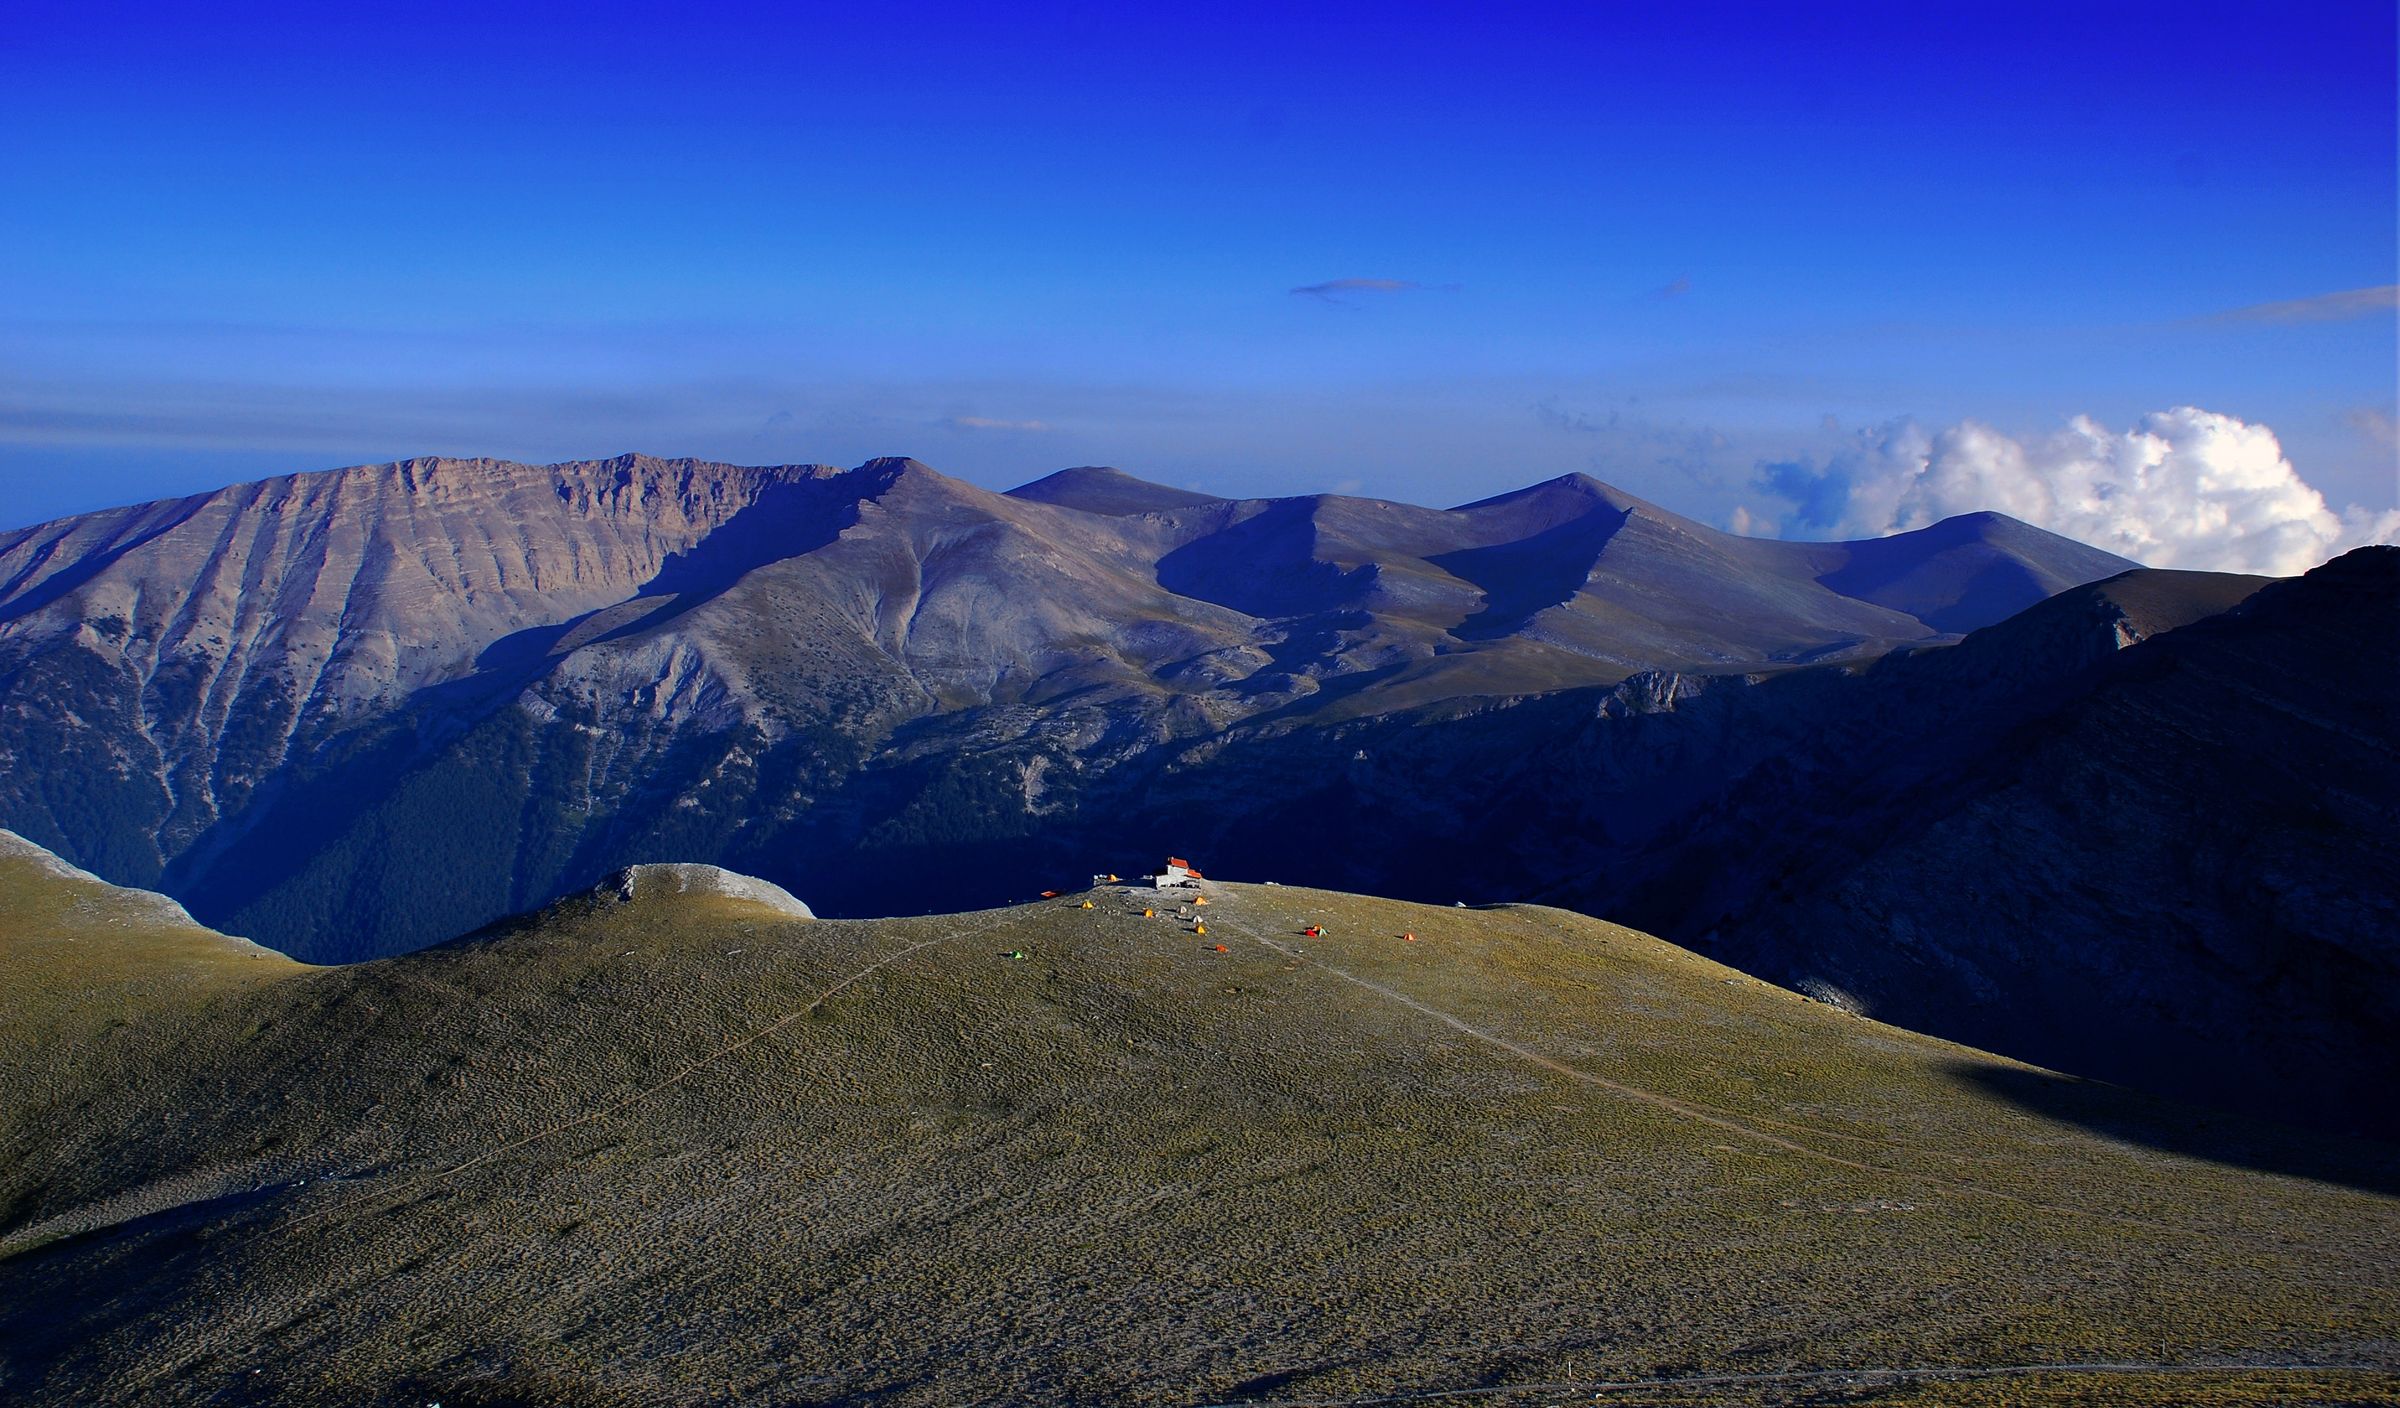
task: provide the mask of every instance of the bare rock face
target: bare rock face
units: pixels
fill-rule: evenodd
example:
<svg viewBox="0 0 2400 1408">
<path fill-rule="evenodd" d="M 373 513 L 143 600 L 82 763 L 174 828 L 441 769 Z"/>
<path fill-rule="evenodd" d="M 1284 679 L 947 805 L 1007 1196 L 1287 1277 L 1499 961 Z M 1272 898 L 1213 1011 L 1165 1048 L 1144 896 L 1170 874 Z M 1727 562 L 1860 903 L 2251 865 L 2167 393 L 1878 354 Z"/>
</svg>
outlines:
<svg viewBox="0 0 2400 1408">
<path fill-rule="evenodd" d="M 813 920 L 816 916 L 804 902 L 772 883 L 710 865 L 686 863 L 655 863 L 632 866 L 611 875 L 600 891 L 628 903 L 675 896 L 714 896 L 758 904 L 788 918 Z"/>
<path fill-rule="evenodd" d="M 699 544 L 795 497 L 833 472 L 817 467 L 750 469 L 632 457 L 536 468 L 488 460 L 422 459 L 262 481 L 192 498 L 95 513 L 0 535 L 0 774 L 44 768 L 44 747 L 71 748 L 78 772 L 110 778 L 108 805 L 130 813 L 101 844 L 67 824 L 36 828 L 131 882 L 155 881 L 179 853 L 245 808 L 258 786 L 344 731 L 425 692 L 539 654 L 539 635 L 699 570 Z M 69 715 L 44 721 L 26 714 L 46 707 Z"/>
<path fill-rule="evenodd" d="M 145 672 L 201 669 L 202 718 L 219 719 L 270 673 L 310 711 L 355 712 L 456 673 L 503 636 L 621 602 L 690 557 L 696 545 L 783 491 L 833 474 L 822 466 L 755 469 L 628 457 L 537 468 L 487 460 L 423 459 L 263 481 L 197 497 L 81 516 L 0 536 L 0 598 L 11 635 L 81 630 L 99 652 Z"/>
</svg>

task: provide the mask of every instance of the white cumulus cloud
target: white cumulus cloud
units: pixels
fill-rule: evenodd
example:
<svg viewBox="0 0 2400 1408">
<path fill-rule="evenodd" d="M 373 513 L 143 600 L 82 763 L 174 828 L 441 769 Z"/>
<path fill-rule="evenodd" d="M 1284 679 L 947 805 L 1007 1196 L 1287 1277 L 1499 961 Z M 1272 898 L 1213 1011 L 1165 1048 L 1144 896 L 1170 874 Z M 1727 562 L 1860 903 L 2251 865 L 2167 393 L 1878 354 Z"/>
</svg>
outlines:
<svg viewBox="0 0 2400 1408">
<path fill-rule="evenodd" d="M 1780 522 L 1797 535 L 1874 536 L 1921 527 L 1955 514 L 1994 510 L 2152 566 L 2291 575 L 2364 543 L 2400 541 L 2400 510 L 2335 509 L 2291 466 L 2271 428 L 2191 406 L 2149 414 L 2121 433 L 2080 415 L 2053 435 L 2023 440 L 1972 420 L 1933 433 L 1906 419 L 1860 435 L 1853 446 L 1822 462 L 1794 461 L 1761 464 L 1756 486 L 1783 503 L 1736 510 L 1744 523 Z"/>
</svg>

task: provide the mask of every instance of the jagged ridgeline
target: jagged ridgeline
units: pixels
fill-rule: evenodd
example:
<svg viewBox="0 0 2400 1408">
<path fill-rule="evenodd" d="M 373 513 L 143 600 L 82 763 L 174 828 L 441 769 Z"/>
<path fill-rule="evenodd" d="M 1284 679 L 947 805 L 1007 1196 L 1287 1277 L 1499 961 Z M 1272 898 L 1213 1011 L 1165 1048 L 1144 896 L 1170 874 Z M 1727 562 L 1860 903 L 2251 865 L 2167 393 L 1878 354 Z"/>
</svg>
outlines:
<svg viewBox="0 0 2400 1408">
<path fill-rule="evenodd" d="M 0 822 L 113 881 L 165 889 L 204 922 L 319 962 L 402 952 L 543 903 L 635 862 L 708 862 L 767 878 L 831 916 L 959 910 L 1176 851 L 1203 851 L 1212 870 L 1422 899 L 1548 898 L 1634 921 L 1896 1020 L 1974 1037 L 2073 1070 L 2174 1082 L 2192 1051 L 2235 1073 L 2306 1065 L 2305 1051 L 2358 1048 L 2382 1009 L 2334 998 L 2310 962 L 2332 954 L 2354 979 L 2389 970 L 2364 809 L 2310 808 L 2297 759 L 2324 758 L 2364 780 L 2344 796 L 2393 796 L 2358 723 L 2287 707 L 2278 690 L 2369 700 L 2357 651 L 2326 650 L 2237 678 L 2248 704 L 2214 719 L 2287 740 L 2222 803 L 2254 849 L 2180 800 L 2209 742 L 2177 730 L 2073 770 L 2018 774 L 2042 737 L 2102 709 L 2171 709 L 2221 662 L 2284 638 L 2236 610 L 2258 579 L 2139 573 L 2125 560 L 1988 513 L 1862 544 L 1732 538 L 1579 476 L 1447 510 L 1337 496 L 1230 501 L 1082 468 L 996 495 L 906 460 L 762 469 L 629 457 L 551 466 L 431 459 L 285 478 L 0 535 Z M 2389 607 L 2390 559 L 2364 553 L 2291 587 L 2274 621 Z M 2256 871 L 2302 838 L 2358 878 L 2300 906 Z M 2005 835 L 1987 863 L 1945 829 L 1972 819 Z M 2152 838 L 2129 867 L 2111 826 Z M 2249 1005 L 2230 1045 L 2218 1017 L 2238 997 Z M 2354 1105 L 2330 1095 L 2315 1114 L 2355 1123 Z M 2079 1035 L 2088 1010 L 2134 1015 Z M 2220 617 L 2189 649 L 2150 651 Z M 2249 1093 L 2295 1108 L 2263 1075 Z"/>
</svg>

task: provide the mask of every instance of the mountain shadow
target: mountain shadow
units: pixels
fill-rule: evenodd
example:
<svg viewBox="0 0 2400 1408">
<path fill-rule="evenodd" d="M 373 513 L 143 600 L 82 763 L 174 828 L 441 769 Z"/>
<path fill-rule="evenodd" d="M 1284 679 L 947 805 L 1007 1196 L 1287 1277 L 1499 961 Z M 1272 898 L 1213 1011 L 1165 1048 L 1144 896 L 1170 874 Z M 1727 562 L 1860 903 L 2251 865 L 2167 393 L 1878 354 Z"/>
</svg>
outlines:
<svg viewBox="0 0 2400 1408">
<path fill-rule="evenodd" d="M 1605 506 L 1523 540 L 1445 553 L 1426 559 L 1484 591 L 1485 606 L 1451 631 L 1462 640 L 1488 640 L 1519 632 L 1536 613 L 1569 602 L 1583 589 L 1601 552 L 1630 518 L 1630 510 Z"/>
<path fill-rule="evenodd" d="M 1374 563 L 1347 568 L 1318 556 L 1317 499 L 1288 499 L 1273 502 L 1259 512 L 1215 534 L 1199 538 L 1159 558 L 1155 581 L 1169 592 L 1266 618 L 1307 616 L 1355 603 L 1379 573 Z"/>
<path fill-rule="evenodd" d="M 190 521 L 208 503 L 209 495 L 196 495 L 155 506 L 169 510 L 164 518 L 137 526 L 128 537 L 85 555 L 20 594 L 18 590 L 24 579 L 47 562 L 56 542 L 40 552 L 8 580 L 0 583 L 0 623 L 31 615 L 103 575 L 112 565 L 144 546 L 166 536 Z"/>
<path fill-rule="evenodd" d="M 1949 1068 L 1954 1078 L 2036 1116 L 2074 1126 L 2119 1141 L 2213 1163 L 2345 1186 L 2386 1196 L 2400 1195 L 2400 1147 L 2361 1138 L 2331 1139 L 2245 1117 L 2174 1103 L 2111 1084 L 2022 1067 L 1962 1061 Z"/>
</svg>

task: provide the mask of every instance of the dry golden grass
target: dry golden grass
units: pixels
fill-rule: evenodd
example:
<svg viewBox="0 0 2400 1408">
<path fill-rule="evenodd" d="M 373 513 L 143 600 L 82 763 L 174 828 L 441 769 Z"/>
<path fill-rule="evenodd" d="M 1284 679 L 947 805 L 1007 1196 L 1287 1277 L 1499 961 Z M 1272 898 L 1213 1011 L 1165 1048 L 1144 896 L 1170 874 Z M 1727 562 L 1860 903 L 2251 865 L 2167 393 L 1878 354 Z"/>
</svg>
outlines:
<svg viewBox="0 0 2400 1408">
<path fill-rule="evenodd" d="M 52 1068 L 22 1047 L 0 1057 L 31 1076 L 0 1111 L 0 1393 L 53 1402 L 573 1404 L 1331 1401 L 1477 1389 L 1488 1402 L 1591 1400 L 1590 1384 L 1883 1369 L 2108 1363 L 2309 1365 L 2312 1372 L 1872 1380 L 1762 1378 L 1612 1391 L 1606 1402 L 2348 1402 L 2393 1392 L 2400 1232 L 2390 1151 L 2226 1123 L 2224 1149 L 2303 1144 L 2309 1178 L 2166 1151 L 2007 1100 L 1974 1073 L 2023 1067 L 1838 1013 L 1633 932 L 1548 908 L 1442 909 L 1281 887 L 1214 885 L 1206 940 L 1114 889 L 979 914 L 796 924 L 729 902 L 575 902 L 472 941 L 385 962 L 186 988 Z M 2092 1105 L 2199 1129 L 2199 1115 L 2097 1090 Z M 69 993 L 40 1020 L 66 1031 L 98 1009 Z"/>
</svg>

